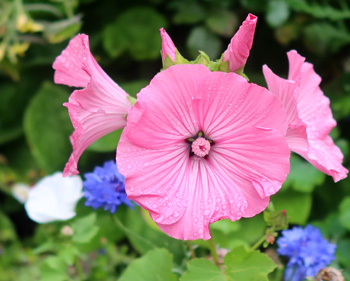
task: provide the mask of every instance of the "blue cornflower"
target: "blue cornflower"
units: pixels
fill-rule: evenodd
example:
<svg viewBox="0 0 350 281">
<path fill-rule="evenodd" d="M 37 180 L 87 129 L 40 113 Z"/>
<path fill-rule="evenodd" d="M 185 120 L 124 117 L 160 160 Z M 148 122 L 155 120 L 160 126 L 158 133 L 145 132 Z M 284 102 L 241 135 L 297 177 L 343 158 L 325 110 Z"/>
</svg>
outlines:
<svg viewBox="0 0 350 281">
<path fill-rule="evenodd" d="M 120 174 L 116 165 L 115 161 L 111 160 L 104 163 L 102 167 L 95 167 L 93 172 L 84 174 L 85 180 L 83 183 L 83 188 L 84 196 L 86 199 L 85 206 L 90 206 L 96 210 L 97 208 L 102 207 L 105 211 L 109 210 L 111 213 L 115 213 L 118 207 L 123 203 L 130 207 L 133 206 L 132 202 L 128 199 L 125 190 L 124 176 Z"/>
<path fill-rule="evenodd" d="M 304 229 L 301 227 L 295 227 L 292 229 L 282 231 L 282 235 L 277 241 L 278 247 L 277 252 L 281 255 L 286 256 L 290 258 L 285 271 L 285 281 L 301 281 L 308 277 L 313 277 L 317 274 L 319 270 L 324 268 L 330 264 L 335 258 L 336 245 L 330 243 L 322 237 L 322 235 L 319 229 L 308 224 Z"/>
</svg>

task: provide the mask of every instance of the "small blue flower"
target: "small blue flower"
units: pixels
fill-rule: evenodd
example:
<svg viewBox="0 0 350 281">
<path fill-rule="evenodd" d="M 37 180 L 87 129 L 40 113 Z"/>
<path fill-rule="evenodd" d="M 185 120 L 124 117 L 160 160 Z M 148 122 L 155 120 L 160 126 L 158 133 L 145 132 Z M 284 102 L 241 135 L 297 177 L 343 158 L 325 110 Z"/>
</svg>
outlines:
<svg viewBox="0 0 350 281">
<path fill-rule="evenodd" d="M 292 229 L 282 231 L 282 236 L 277 241 L 278 248 L 277 251 L 280 255 L 289 257 L 290 258 L 285 271 L 285 281 L 301 281 L 308 277 L 313 277 L 317 274 L 319 270 L 324 268 L 330 264 L 335 258 L 336 245 L 330 243 L 322 237 L 322 235 L 319 229 L 308 224 L 304 229 L 301 227 L 295 227 Z"/>
<path fill-rule="evenodd" d="M 102 207 L 105 211 L 109 210 L 111 213 L 115 213 L 118 207 L 123 203 L 132 208 L 133 204 L 127 197 L 125 191 L 124 176 L 119 173 L 116 163 L 112 160 L 104 163 L 102 167 L 95 167 L 93 172 L 84 174 L 85 180 L 83 183 L 83 188 L 84 196 L 86 199 L 85 206 L 90 206 L 96 210 L 97 208 Z"/>
</svg>

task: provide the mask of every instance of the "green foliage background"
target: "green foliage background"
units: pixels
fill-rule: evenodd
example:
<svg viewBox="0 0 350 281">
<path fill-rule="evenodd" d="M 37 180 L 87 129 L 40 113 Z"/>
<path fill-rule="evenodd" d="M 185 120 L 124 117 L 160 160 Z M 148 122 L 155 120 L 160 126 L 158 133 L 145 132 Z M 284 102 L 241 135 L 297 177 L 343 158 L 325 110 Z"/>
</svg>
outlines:
<svg viewBox="0 0 350 281">
<path fill-rule="evenodd" d="M 213 59 L 218 58 L 226 48 L 231 38 L 250 11 L 259 18 L 252 50 L 244 71 L 252 82 L 265 85 L 261 70 L 264 63 L 277 73 L 286 77 L 288 66 L 286 52 L 294 48 L 314 65 L 316 71 L 323 79 L 321 87 L 331 100 L 331 106 L 338 125 L 332 132 L 332 137 L 345 154 L 344 163 L 349 169 L 350 95 L 350 4 L 347 0 L 326 0 L 322 1 L 302 0 L 127 0 L 110 1 L 84 0 L 1 0 L 0 5 L 0 271 L 0 281 L 17 280 L 179 280 L 240 280 L 265 280 L 274 267 L 265 256 L 254 257 L 264 269 L 254 276 L 236 274 L 233 269 L 240 263 L 244 269 L 245 260 L 238 260 L 236 255 L 246 256 L 244 246 L 251 246 L 264 234 L 265 226 L 262 215 L 232 223 L 225 220 L 213 224 L 211 231 L 220 247 L 234 249 L 225 259 L 226 276 L 206 259 L 190 260 L 188 244 L 170 238 L 148 223 L 147 215 L 136 208 L 132 210 L 120 209 L 114 217 L 102 211 L 96 212 L 78 204 L 78 217 L 68 222 L 37 225 L 28 218 L 23 208 L 11 195 L 13 184 L 17 182 L 32 184 L 45 175 L 63 169 L 71 151 L 69 140 L 72 129 L 66 109 L 62 106 L 73 89 L 53 84 L 53 61 L 77 32 L 89 34 L 92 52 L 107 74 L 129 93 L 135 95 L 161 68 L 159 27 L 164 27 L 183 56 L 193 60 L 198 54 L 198 50 L 203 50 Z M 281 191 L 271 199 L 276 210 L 286 210 L 292 224 L 304 225 L 310 223 L 319 226 L 326 237 L 338 245 L 337 256 L 334 266 L 342 269 L 346 280 L 350 280 L 350 199 L 349 178 L 334 184 L 331 178 L 322 174 L 298 156 L 293 154 L 291 172 Z M 90 146 L 78 163 L 81 173 L 91 171 L 93 167 L 115 157 L 115 150 L 121 131 L 107 136 Z M 208 252 L 209 244 L 196 240 L 195 249 L 197 256 L 205 256 Z M 281 280 L 282 262 L 277 262 L 278 268 L 269 276 L 270 280 Z M 75 231 L 72 237 L 61 233 L 64 226 L 69 226 Z M 198 266 L 207 268 L 207 273 L 198 270 Z"/>
</svg>

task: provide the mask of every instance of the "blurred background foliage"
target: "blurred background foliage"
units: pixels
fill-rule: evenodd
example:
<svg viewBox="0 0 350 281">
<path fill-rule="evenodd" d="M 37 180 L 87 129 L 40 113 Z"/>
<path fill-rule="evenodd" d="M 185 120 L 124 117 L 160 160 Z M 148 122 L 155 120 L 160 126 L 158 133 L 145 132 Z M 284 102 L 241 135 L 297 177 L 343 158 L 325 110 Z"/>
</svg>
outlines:
<svg viewBox="0 0 350 281">
<path fill-rule="evenodd" d="M 314 65 L 316 71 L 323 79 L 321 87 L 331 100 L 331 107 L 339 125 L 332 132 L 333 138 L 344 154 L 344 163 L 349 169 L 350 101 L 350 6 L 349 0 L 171 0 L 121 0 L 115 1 L 87 0 L 0 0 L 0 277 L 0 281 L 20 280 L 115 280 L 124 272 L 120 280 L 133 280 L 133 270 L 123 271 L 132 262 L 131 268 L 147 274 L 149 260 L 159 264 L 164 280 L 172 280 L 183 273 L 188 255 L 187 244 L 170 238 L 147 224 L 147 214 L 138 215 L 139 210 L 118 209 L 116 222 L 110 214 L 84 207 L 83 202 L 79 205 L 77 218 L 67 222 L 37 225 L 27 217 L 22 205 L 11 196 L 13 184 L 19 182 L 32 184 L 45 175 L 63 169 L 71 151 L 69 140 L 72 129 L 66 109 L 61 104 L 67 100 L 73 89 L 53 84 L 52 62 L 67 45 L 69 39 L 79 32 L 89 34 L 92 53 L 108 75 L 133 96 L 161 69 L 159 28 L 164 27 L 183 56 L 193 60 L 198 54 L 198 50 L 203 50 L 213 59 L 219 58 L 241 23 L 249 12 L 259 16 L 254 43 L 245 71 L 251 81 L 263 85 L 262 65 L 267 64 L 276 73 L 286 77 L 288 68 L 286 52 L 294 48 Z M 338 245 L 336 265 L 341 268 L 346 279 L 350 281 L 350 199 L 349 178 L 334 184 L 331 178 L 322 174 L 298 156 L 293 155 L 291 172 L 281 191 L 271 199 L 276 210 L 286 210 L 292 224 L 312 223 L 320 227 L 326 237 Z M 246 219 L 233 223 L 223 220 L 212 225 L 212 233 L 222 248 L 229 248 L 242 244 L 252 245 L 264 234 L 265 225 L 261 214 L 251 219 Z M 79 166 L 81 172 L 91 171 L 93 167 L 115 157 L 115 149 L 121 132 L 117 131 L 92 144 L 82 157 Z M 205 251 L 207 244 L 198 240 L 196 251 Z M 135 258 L 147 253 L 140 263 L 132 263 Z M 271 280 L 281 280 L 277 272 L 270 276 Z M 169 274 L 169 268 L 174 268 L 175 277 Z M 162 252 L 159 247 L 168 248 Z"/>
</svg>

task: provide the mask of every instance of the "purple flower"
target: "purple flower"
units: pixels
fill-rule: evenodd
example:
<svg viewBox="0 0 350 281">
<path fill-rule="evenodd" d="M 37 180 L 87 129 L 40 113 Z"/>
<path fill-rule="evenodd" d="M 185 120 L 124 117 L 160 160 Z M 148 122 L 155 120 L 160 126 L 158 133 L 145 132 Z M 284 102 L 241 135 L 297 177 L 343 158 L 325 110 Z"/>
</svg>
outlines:
<svg viewBox="0 0 350 281">
<path fill-rule="evenodd" d="M 320 269 L 322 269 L 331 263 L 331 261 L 335 259 L 335 255 L 336 245 L 330 243 L 322 237 L 322 235 L 319 229 L 308 224 L 304 229 L 301 227 L 295 227 L 292 229 L 282 231 L 282 236 L 277 241 L 278 247 L 277 251 L 280 255 L 289 257 L 290 258 L 285 271 L 285 281 L 301 281 L 308 277 L 314 277 Z"/>
<path fill-rule="evenodd" d="M 116 163 L 112 160 L 104 163 L 103 167 L 95 167 L 93 172 L 84 174 L 85 180 L 83 184 L 84 197 L 86 198 L 85 206 L 90 206 L 96 210 L 97 208 L 102 207 L 105 211 L 109 210 L 111 213 L 115 213 L 118 207 L 119 206 L 124 203 L 129 207 L 133 206 L 132 202 L 127 198 L 125 191 L 124 176 L 119 173 Z"/>
</svg>

